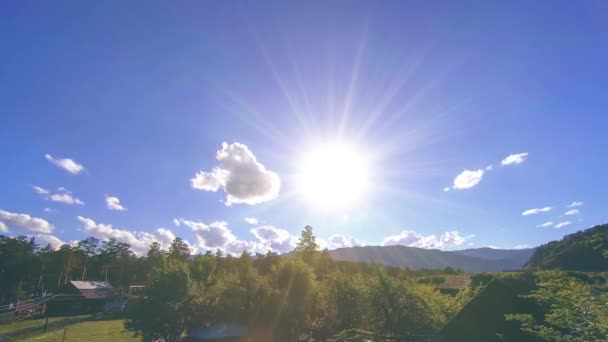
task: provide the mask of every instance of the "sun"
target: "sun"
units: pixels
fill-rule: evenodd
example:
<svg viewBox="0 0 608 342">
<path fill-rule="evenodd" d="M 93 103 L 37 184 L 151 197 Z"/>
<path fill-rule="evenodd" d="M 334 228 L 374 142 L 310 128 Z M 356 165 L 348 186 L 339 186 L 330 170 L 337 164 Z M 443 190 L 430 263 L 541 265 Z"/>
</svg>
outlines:
<svg viewBox="0 0 608 342">
<path fill-rule="evenodd" d="M 297 178 L 299 193 L 310 203 L 315 207 L 322 209 L 345 209 L 352 206 L 361 201 L 367 193 L 369 185 L 369 175 L 368 160 L 360 150 L 344 143 L 331 143 L 318 146 L 305 155 L 299 165 L 299 174 Z"/>
</svg>

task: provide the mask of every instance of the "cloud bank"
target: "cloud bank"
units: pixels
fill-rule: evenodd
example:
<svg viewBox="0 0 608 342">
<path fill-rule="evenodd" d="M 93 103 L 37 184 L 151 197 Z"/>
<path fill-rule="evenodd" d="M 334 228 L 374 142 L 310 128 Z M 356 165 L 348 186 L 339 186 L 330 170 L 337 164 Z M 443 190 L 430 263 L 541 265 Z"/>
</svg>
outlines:
<svg viewBox="0 0 608 342">
<path fill-rule="evenodd" d="M 77 219 L 82 225 L 82 229 L 93 236 L 105 240 L 112 238 L 114 238 L 119 241 L 130 244 L 133 251 L 136 255 L 140 256 L 145 254 L 149 248 L 150 244 L 156 242 L 160 243 L 163 249 L 168 249 L 171 243 L 175 239 L 175 235 L 168 229 L 160 228 L 150 233 L 141 231 L 131 231 L 115 228 L 108 224 L 97 223 L 93 220 L 89 218 L 78 216 Z M 190 252 L 194 252 L 192 248 Z"/>
<path fill-rule="evenodd" d="M 0 209 L 0 231 L 6 231 L 10 228 L 14 228 L 27 233 L 31 233 L 50 234 L 55 227 L 44 219 L 33 217 L 27 214 L 8 212 Z"/>
<path fill-rule="evenodd" d="M 382 243 L 383 246 L 400 245 L 430 249 L 444 249 L 461 245 L 467 240 L 473 238 L 474 235 L 464 237 L 457 231 L 446 232 L 442 235 L 438 237 L 435 235 L 423 235 L 412 230 L 404 230 L 399 234 L 386 237 Z"/>
</svg>

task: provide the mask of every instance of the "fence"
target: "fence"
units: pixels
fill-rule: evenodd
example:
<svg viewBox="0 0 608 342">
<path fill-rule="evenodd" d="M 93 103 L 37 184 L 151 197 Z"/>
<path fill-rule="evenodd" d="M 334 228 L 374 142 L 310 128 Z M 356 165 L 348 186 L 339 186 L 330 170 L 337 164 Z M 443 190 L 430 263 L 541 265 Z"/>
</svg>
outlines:
<svg viewBox="0 0 608 342">
<path fill-rule="evenodd" d="M 48 334 L 42 334 L 46 331 L 44 322 L 39 325 L 25 328 L 15 331 L 0 335 L 0 342 L 5 342 L 17 340 L 38 341 L 57 341 L 56 339 L 48 340 L 37 340 L 36 338 L 58 333 L 59 332 L 64 331 L 60 329 L 68 325 L 85 321 L 92 319 L 89 315 L 86 316 L 80 316 L 61 320 L 48 323 L 46 327 Z M 35 335 L 35 337 L 28 338 L 28 336 L 32 336 Z"/>
</svg>

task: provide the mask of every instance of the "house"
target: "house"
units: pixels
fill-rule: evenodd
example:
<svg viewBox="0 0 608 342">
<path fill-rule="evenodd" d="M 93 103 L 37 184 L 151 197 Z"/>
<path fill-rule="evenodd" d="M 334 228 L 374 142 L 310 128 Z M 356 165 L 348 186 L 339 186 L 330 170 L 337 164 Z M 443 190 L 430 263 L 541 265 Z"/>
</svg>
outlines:
<svg viewBox="0 0 608 342">
<path fill-rule="evenodd" d="M 466 304 L 458 314 L 449 321 L 439 334 L 443 341 L 450 342 L 470 341 L 475 342 L 509 341 L 536 342 L 541 340 L 520 331 L 519 322 L 507 321 L 504 315 L 514 313 L 527 313 L 535 315 L 539 310 L 532 302 L 519 296 L 517 292 L 501 281 L 494 279 Z"/>
<path fill-rule="evenodd" d="M 106 303 L 115 299 L 116 295 L 114 290 L 110 283 L 102 281 L 71 281 L 64 286 L 59 295 L 55 296 L 52 301 L 48 302 L 49 308 L 49 315 L 55 316 L 60 315 L 70 315 L 94 313 L 101 311 Z"/>
<path fill-rule="evenodd" d="M 470 285 L 471 281 L 470 276 L 466 275 L 447 275 L 445 280 L 439 287 L 440 293 L 454 295 L 461 290 L 466 288 Z"/>
</svg>

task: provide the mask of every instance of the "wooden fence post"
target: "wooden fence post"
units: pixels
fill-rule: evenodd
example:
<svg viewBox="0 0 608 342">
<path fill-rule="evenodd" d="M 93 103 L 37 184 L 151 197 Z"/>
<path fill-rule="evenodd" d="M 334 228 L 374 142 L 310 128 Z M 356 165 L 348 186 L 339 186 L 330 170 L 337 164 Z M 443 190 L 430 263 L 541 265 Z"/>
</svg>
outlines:
<svg viewBox="0 0 608 342">
<path fill-rule="evenodd" d="M 63 335 L 62 342 L 65 342 L 66 334 L 68 329 L 67 327 L 65 328 L 64 329 Z"/>
</svg>

